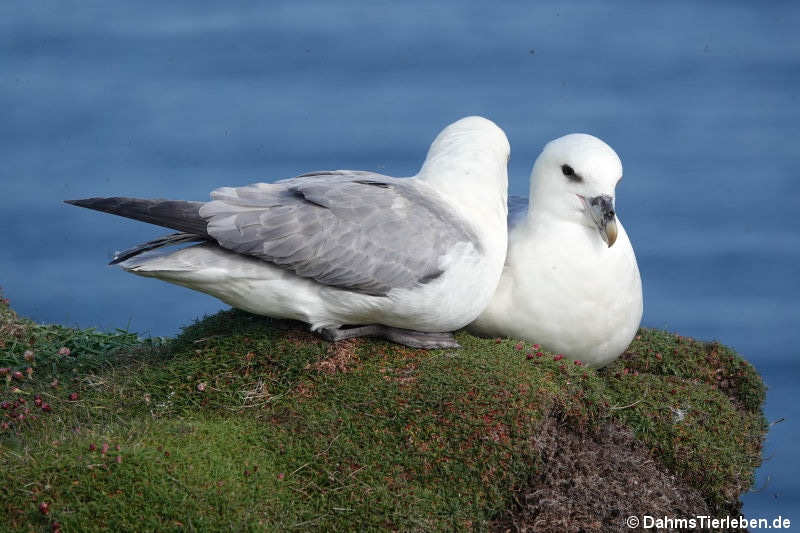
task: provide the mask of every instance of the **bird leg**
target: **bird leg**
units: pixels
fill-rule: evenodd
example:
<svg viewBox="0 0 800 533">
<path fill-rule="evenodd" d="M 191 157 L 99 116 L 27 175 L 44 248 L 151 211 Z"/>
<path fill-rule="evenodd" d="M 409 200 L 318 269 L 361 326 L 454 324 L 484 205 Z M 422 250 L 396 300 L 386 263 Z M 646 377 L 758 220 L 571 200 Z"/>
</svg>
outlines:
<svg viewBox="0 0 800 533">
<path fill-rule="evenodd" d="M 347 327 L 339 327 L 335 328 L 331 327 L 323 328 L 317 330 L 321 337 L 330 342 L 335 342 L 347 339 L 365 336 L 380 336 L 382 326 L 375 324 L 374 325 Z"/>
<path fill-rule="evenodd" d="M 428 349 L 457 348 L 461 347 L 451 332 L 423 332 L 387 326 L 382 326 L 383 330 L 378 336 L 393 342 L 416 348 Z"/>
<path fill-rule="evenodd" d="M 334 342 L 346 339 L 365 336 L 382 338 L 393 342 L 415 348 L 429 349 L 452 348 L 460 348 L 451 332 L 423 332 L 376 324 L 362 326 L 330 328 L 320 328 L 319 333 L 327 341 Z"/>
</svg>

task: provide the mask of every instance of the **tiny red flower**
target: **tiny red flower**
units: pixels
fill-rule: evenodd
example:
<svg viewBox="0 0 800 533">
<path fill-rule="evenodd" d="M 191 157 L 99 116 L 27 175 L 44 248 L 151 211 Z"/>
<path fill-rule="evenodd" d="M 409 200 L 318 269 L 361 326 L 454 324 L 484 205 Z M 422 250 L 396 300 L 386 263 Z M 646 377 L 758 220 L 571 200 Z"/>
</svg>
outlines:
<svg viewBox="0 0 800 533">
<path fill-rule="evenodd" d="M 44 403 L 41 405 L 41 409 L 44 411 L 49 412 L 53 409 L 51 407 L 48 403 Z"/>
<path fill-rule="evenodd" d="M 65 347 L 61 347 L 58 351 L 58 355 L 67 356 L 68 356 L 71 354 L 71 350 L 69 348 Z"/>
<path fill-rule="evenodd" d="M 532 353 L 527 353 L 525 358 L 529 360 L 534 358 L 534 354 Z"/>
<path fill-rule="evenodd" d="M 523 349 L 523 345 L 522 343 L 518 343 L 513 347 L 517 350 L 521 350 Z"/>
<path fill-rule="evenodd" d="M 541 345 L 539 344 L 534 344 L 533 347 L 535 350 L 539 350 L 541 347 Z"/>
<path fill-rule="evenodd" d="M 536 352 L 536 357 L 543 357 L 543 352 Z"/>
<path fill-rule="evenodd" d="M 574 364 L 578 366 L 582 366 L 583 364 L 584 363 L 580 360 L 576 360 L 575 359 Z"/>
<path fill-rule="evenodd" d="M 554 361 L 558 361 L 564 358 L 563 354 L 556 354 L 553 358 Z"/>
<path fill-rule="evenodd" d="M 286 475 L 282 472 L 277 475 L 278 480 L 283 480 L 285 476 Z"/>
<path fill-rule="evenodd" d="M 79 398 L 79 396 L 77 392 L 73 392 L 69 395 L 69 399 L 72 401 L 77 401 Z"/>
<path fill-rule="evenodd" d="M 96 449 L 96 445 L 94 443 L 90 443 L 89 447 L 89 451 L 95 451 Z"/>
<path fill-rule="evenodd" d="M 49 512 L 49 503 L 47 502 L 41 502 L 39 505 L 39 510 L 42 514 L 47 515 Z"/>
</svg>

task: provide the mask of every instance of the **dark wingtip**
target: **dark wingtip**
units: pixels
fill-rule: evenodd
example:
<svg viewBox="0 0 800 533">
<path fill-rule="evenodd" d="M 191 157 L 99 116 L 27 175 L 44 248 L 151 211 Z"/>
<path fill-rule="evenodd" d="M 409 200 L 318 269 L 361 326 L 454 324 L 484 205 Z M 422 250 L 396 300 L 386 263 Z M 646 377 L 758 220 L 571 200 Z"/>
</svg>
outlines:
<svg viewBox="0 0 800 533">
<path fill-rule="evenodd" d="M 77 206 L 86 207 L 93 203 L 94 200 L 97 200 L 97 198 L 91 198 L 87 199 L 67 200 L 62 201 L 64 202 L 64 203 Z"/>
<path fill-rule="evenodd" d="M 124 197 L 94 197 L 85 199 L 71 200 L 65 200 L 65 203 L 81 207 L 124 217 L 178 230 L 184 232 L 207 237 L 207 223 L 199 214 L 199 209 L 203 205 L 201 202 L 173 201 L 161 199 L 144 199 Z"/>
</svg>

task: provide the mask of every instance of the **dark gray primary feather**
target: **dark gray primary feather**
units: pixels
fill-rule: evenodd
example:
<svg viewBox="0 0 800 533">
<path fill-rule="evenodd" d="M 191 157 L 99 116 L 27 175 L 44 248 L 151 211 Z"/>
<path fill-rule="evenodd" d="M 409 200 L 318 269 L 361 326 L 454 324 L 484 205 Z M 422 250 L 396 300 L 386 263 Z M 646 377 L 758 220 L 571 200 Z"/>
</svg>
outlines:
<svg viewBox="0 0 800 533">
<path fill-rule="evenodd" d="M 206 227 L 206 221 L 200 217 L 199 212 L 202 202 L 179 201 L 160 199 L 144 199 L 121 197 L 112 197 L 110 198 L 93 198 L 77 200 L 68 200 L 64 203 L 109 213 L 166 227 L 184 232 L 203 236 L 207 236 Z"/>
<path fill-rule="evenodd" d="M 108 264 L 112 265 L 120 263 L 144 252 L 164 247 L 194 242 L 209 241 L 208 237 L 187 233 L 175 233 L 138 245 L 134 247 L 115 254 L 114 259 Z"/>
<path fill-rule="evenodd" d="M 459 242 L 470 241 L 480 250 L 480 246 L 472 230 L 426 187 L 411 180 L 394 178 L 368 172 L 336 171 L 310 174 L 272 184 L 259 184 L 243 187 L 218 189 L 211 194 L 214 200 L 201 208 L 200 213 L 208 222 L 208 233 L 224 248 L 263 259 L 323 284 L 374 295 L 384 295 L 393 288 L 407 288 L 434 280 L 441 274 L 439 260 Z"/>
</svg>

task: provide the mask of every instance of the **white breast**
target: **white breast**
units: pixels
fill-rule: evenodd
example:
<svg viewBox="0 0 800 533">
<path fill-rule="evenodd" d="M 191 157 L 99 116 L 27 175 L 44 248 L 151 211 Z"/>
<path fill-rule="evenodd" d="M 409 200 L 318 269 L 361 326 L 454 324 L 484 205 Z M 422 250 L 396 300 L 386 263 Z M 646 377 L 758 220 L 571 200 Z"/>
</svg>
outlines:
<svg viewBox="0 0 800 533">
<path fill-rule="evenodd" d="M 558 228 L 538 224 L 520 227 L 512 233 L 506 265 L 498 290 L 488 308 L 470 328 L 486 335 L 502 335 L 526 339 L 594 366 L 603 366 L 618 356 L 628 345 L 638 329 L 642 313 L 641 281 L 634 253 L 622 224 L 618 220 L 619 238 L 610 249 L 597 236 L 596 230 L 576 224 L 566 224 Z"/>
</svg>

